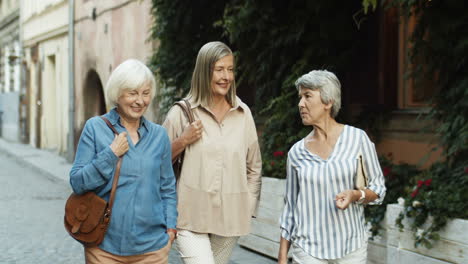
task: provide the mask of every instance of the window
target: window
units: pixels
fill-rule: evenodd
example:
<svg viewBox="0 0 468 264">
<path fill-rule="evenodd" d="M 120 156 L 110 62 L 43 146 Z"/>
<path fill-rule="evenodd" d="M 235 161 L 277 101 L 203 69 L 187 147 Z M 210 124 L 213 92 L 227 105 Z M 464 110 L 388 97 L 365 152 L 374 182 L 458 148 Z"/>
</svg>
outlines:
<svg viewBox="0 0 468 264">
<path fill-rule="evenodd" d="M 411 46 L 410 37 L 416 25 L 416 17 L 412 17 L 408 19 L 402 18 L 399 28 L 399 68 L 398 101 L 398 107 L 401 109 L 413 109 L 429 107 L 430 100 L 435 95 L 436 89 L 435 80 L 437 76 L 422 76 L 416 79 L 408 75 L 407 73 L 413 70 L 424 70 L 424 65 L 421 60 L 420 60 L 416 59 L 416 63 L 412 64 L 409 60 L 409 53 Z"/>
</svg>

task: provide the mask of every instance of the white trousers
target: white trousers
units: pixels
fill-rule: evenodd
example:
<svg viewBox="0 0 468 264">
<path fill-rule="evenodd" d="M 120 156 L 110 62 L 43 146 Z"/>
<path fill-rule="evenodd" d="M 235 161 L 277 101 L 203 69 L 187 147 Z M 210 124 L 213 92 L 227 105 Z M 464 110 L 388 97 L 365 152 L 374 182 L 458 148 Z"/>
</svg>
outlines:
<svg viewBox="0 0 468 264">
<path fill-rule="evenodd" d="M 326 264 L 330 263 L 337 264 L 366 264 L 367 260 L 367 250 L 368 244 L 366 240 L 362 247 L 338 259 L 330 259 L 330 260 L 314 258 L 307 253 L 301 248 L 293 244 L 292 249 L 291 255 L 292 253 L 293 264 Z"/>
<path fill-rule="evenodd" d="M 180 230 L 179 228 L 177 238 L 175 241 L 176 247 L 184 264 L 227 264 L 239 237 L 225 237 L 212 234 L 197 233 L 186 230 Z"/>
</svg>

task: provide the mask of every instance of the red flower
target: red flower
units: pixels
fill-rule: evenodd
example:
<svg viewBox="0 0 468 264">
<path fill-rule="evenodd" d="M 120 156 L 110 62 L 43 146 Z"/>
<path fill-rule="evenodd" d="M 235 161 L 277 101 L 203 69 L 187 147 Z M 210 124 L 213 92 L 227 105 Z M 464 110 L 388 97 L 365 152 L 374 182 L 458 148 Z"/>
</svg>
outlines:
<svg viewBox="0 0 468 264">
<path fill-rule="evenodd" d="M 413 198 L 417 196 L 419 192 L 419 191 L 420 190 L 416 189 L 411 193 L 411 197 L 413 197 Z"/>
<path fill-rule="evenodd" d="M 271 166 L 274 166 L 275 164 L 275 162 L 273 161 L 271 161 Z"/>
<path fill-rule="evenodd" d="M 424 183 L 424 181 L 420 180 L 418 180 L 417 185 L 418 188 L 422 187 L 422 186 Z"/>
<path fill-rule="evenodd" d="M 391 172 L 391 167 L 386 167 L 383 169 L 383 173 L 386 178 Z"/>
<path fill-rule="evenodd" d="M 424 182 L 426 186 L 430 186 L 432 181 L 432 179 L 429 179 Z"/>
<path fill-rule="evenodd" d="M 465 173 L 468 174 L 468 167 L 465 168 Z"/>
<path fill-rule="evenodd" d="M 275 151 L 273 154 L 274 157 L 284 156 L 284 152 L 282 151 Z"/>
</svg>

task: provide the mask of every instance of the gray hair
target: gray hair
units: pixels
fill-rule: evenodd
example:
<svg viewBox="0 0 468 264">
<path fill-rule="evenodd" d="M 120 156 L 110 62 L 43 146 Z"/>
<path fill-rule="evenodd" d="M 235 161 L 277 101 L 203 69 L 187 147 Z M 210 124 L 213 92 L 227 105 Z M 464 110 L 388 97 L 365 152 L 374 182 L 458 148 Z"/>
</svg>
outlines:
<svg viewBox="0 0 468 264">
<path fill-rule="evenodd" d="M 314 90 L 318 90 L 320 93 L 322 103 L 327 104 L 332 103 L 332 108 L 330 114 L 334 119 L 337 115 L 341 107 L 341 86 L 340 82 L 334 73 L 330 72 L 326 70 L 314 70 L 310 72 L 301 76 L 295 83 L 295 85 L 298 91 L 302 88 Z"/>
<path fill-rule="evenodd" d="M 128 59 L 123 62 L 114 69 L 109 78 L 106 84 L 106 89 L 105 87 L 107 101 L 108 105 L 112 107 L 117 105 L 117 101 L 124 91 L 129 90 L 134 90 L 139 88 L 148 83 L 150 84 L 151 96 L 151 100 L 153 99 L 156 93 L 156 82 L 153 74 L 149 68 L 145 64 L 138 60 L 134 59 Z"/>
<path fill-rule="evenodd" d="M 222 58 L 229 55 L 233 55 L 231 49 L 225 44 L 218 41 L 206 43 L 201 49 L 198 54 L 195 67 L 192 75 L 191 84 L 191 88 L 187 97 L 191 99 L 195 102 L 209 106 L 212 101 L 212 90 L 211 83 L 215 63 Z M 227 100 L 231 105 L 235 105 L 236 89 L 235 78 L 231 84 L 230 89 L 226 97 Z"/>
</svg>

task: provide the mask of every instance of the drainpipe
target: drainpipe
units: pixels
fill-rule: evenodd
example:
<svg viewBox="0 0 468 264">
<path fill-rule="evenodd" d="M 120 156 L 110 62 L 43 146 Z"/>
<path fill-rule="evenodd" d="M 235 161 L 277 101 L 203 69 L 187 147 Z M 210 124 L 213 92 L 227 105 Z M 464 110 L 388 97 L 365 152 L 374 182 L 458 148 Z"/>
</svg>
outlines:
<svg viewBox="0 0 468 264">
<path fill-rule="evenodd" d="M 74 84 L 74 6 L 75 0 L 69 0 L 69 12 L 68 35 L 68 51 L 69 59 L 68 57 L 69 68 L 68 66 L 69 71 L 68 75 L 69 85 L 69 97 L 68 134 L 67 159 L 69 162 L 73 162 L 75 153 L 74 135 L 75 107 L 75 100 L 74 91 L 75 93 Z"/>
</svg>

